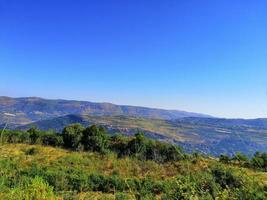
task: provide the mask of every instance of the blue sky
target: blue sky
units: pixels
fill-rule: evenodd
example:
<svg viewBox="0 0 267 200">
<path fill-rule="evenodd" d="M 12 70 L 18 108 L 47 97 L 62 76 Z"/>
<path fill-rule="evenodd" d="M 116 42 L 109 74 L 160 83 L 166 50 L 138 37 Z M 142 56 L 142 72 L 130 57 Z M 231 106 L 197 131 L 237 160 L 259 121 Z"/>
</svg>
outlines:
<svg viewBox="0 0 267 200">
<path fill-rule="evenodd" d="M 216 1 L 212 0 L 152 0 L 53 0 L 0 0 L 0 95 L 11 96 L 38 96 L 48 98 L 61 98 L 146 106 L 200 112 L 222 117 L 242 117 L 246 118 L 267 117 L 267 1 L 235 0 Z"/>
</svg>

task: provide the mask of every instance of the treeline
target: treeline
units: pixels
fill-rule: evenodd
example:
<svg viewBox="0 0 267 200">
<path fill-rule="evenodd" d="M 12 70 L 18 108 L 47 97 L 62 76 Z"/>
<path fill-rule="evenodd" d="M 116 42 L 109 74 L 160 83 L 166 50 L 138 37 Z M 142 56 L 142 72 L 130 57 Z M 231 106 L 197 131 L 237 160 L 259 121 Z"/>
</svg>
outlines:
<svg viewBox="0 0 267 200">
<path fill-rule="evenodd" d="M 6 130 L 2 136 L 2 142 L 13 143 L 19 143 L 36 144 L 47 145 L 57 147 L 64 147 L 64 148 L 76 151 L 90 151 L 102 153 L 114 152 L 117 153 L 118 157 L 129 156 L 144 160 L 152 160 L 158 163 L 162 163 L 172 161 L 177 161 L 186 157 L 181 148 L 175 145 L 164 143 L 150 139 L 144 136 L 144 134 L 139 132 L 132 137 L 128 137 L 120 135 L 116 135 L 110 136 L 103 127 L 99 127 L 94 125 L 86 128 L 79 124 L 71 124 L 63 129 L 62 133 L 58 133 L 51 131 L 42 131 L 35 128 L 32 128 L 26 131 L 20 131 Z"/>
<path fill-rule="evenodd" d="M 65 127 L 61 133 L 57 133 L 53 131 L 43 131 L 36 128 L 32 128 L 26 131 L 12 130 L 6 130 L 1 137 L 1 142 L 12 143 L 21 143 L 47 145 L 57 147 L 61 147 L 75 151 L 90 151 L 102 153 L 114 152 L 119 156 L 117 157 L 129 156 L 144 160 L 152 160 L 158 163 L 162 163 L 172 161 L 177 161 L 188 157 L 181 148 L 175 145 L 165 143 L 150 139 L 144 136 L 144 134 L 139 132 L 132 137 L 128 137 L 118 134 L 110 136 L 103 127 L 94 125 L 88 127 L 84 127 L 80 124 L 72 124 Z M 221 155 L 219 158 L 221 162 L 229 164 L 236 164 L 244 167 L 257 169 L 267 172 L 267 153 L 256 152 L 252 158 L 249 158 L 245 155 L 241 153 L 237 153 L 232 157 L 225 155 Z"/>
<path fill-rule="evenodd" d="M 267 172 L 267 153 L 262 152 L 256 152 L 252 158 L 249 158 L 245 155 L 239 152 L 234 155 L 235 156 L 230 157 L 226 155 L 221 155 L 220 157 L 220 161 L 224 163 L 231 164 L 236 164 L 245 167 L 250 168 L 259 169 L 263 171 Z"/>
</svg>

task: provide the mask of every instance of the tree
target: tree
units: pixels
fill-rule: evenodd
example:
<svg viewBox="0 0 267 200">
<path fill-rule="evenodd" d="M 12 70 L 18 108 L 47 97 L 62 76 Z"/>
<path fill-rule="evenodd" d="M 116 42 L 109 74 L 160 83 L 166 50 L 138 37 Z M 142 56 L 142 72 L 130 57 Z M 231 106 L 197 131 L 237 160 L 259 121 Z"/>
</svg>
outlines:
<svg viewBox="0 0 267 200">
<path fill-rule="evenodd" d="M 230 159 L 228 155 L 220 155 L 219 159 L 221 163 L 222 162 L 225 163 L 229 163 L 230 161 Z"/>
<path fill-rule="evenodd" d="M 247 156 L 239 152 L 237 152 L 233 158 L 232 159 L 232 160 L 237 162 L 241 164 L 242 165 L 249 163 L 249 160 Z"/>
<path fill-rule="evenodd" d="M 108 146 L 109 142 L 109 138 L 104 128 L 102 127 L 98 127 L 95 125 L 93 125 L 83 130 L 81 141 L 82 145 L 83 143 L 84 150 L 88 150 L 93 151 L 102 152 L 102 153 L 107 151 Z"/>
<path fill-rule="evenodd" d="M 252 167 L 262 169 L 265 171 L 267 171 L 267 153 L 263 153 L 257 152 L 254 154 L 254 156 L 251 161 L 251 163 Z"/>
<path fill-rule="evenodd" d="M 84 128 L 82 125 L 77 123 L 78 124 L 73 124 L 66 126 L 63 130 L 62 134 L 64 145 L 67 149 L 68 148 L 76 150 L 81 147 L 81 139 L 83 134 Z"/>
<path fill-rule="evenodd" d="M 36 143 L 39 136 L 39 130 L 35 127 L 30 128 L 27 132 L 31 135 L 29 135 L 30 141 L 31 144 L 35 144 Z"/>
<path fill-rule="evenodd" d="M 134 139 L 133 139 L 128 143 L 128 147 L 130 154 L 140 158 L 141 159 L 146 159 L 146 152 L 148 139 L 145 137 L 144 133 L 140 132 L 138 132 L 137 134 L 136 132 Z"/>
<path fill-rule="evenodd" d="M 62 136 L 56 133 L 52 132 L 46 132 L 45 134 L 41 136 L 41 144 L 45 145 L 54 146 L 60 146 L 64 143 L 63 142 Z"/>
<path fill-rule="evenodd" d="M 110 139 L 110 144 L 109 146 L 110 150 L 111 150 L 117 153 L 119 157 L 125 156 L 130 154 L 129 148 L 128 147 L 129 137 L 126 137 L 120 134 L 117 134 L 113 135 Z"/>
<path fill-rule="evenodd" d="M 165 161 L 177 161 L 182 159 L 183 158 L 183 154 L 181 148 L 177 147 L 179 146 L 171 145 L 167 145 L 167 149 L 166 154 L 167 157 Z"/>
</svg>

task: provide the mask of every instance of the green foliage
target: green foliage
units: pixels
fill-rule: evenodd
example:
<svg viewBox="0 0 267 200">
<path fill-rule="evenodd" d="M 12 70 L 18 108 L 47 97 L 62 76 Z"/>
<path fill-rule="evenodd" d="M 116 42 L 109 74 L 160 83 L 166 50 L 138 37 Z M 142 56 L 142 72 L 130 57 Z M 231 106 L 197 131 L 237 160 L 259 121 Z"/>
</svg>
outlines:
<svg viewBox="0 0 267 200">
<path fill-rule="evenodd" d="M 5 140 L 3 141 L 10 143 L 22 143 L 37 144 L 53 146 L 62 146 L 69 149 L 81 151 L 79 150 L 98 152 L 102 153 L 106 153 L 112 151 L 118 154 L 118 157 L 128 156 L 135 157 L 141 160 L 152 160 L 156 162 L 161 163 L 176 161 L 183 159 L 185 156 L 181 148 L 177 146 L 152 140 L 146 137 L 143 133 L 139 132 L 132 138 L 128 138 L 121 135 L 117 135 L 110 137 L 104 128 L 93 125 L 89 127 L 85 128 L 80 124 L 71 124 L 64 128 L 61 134 L 56 133 L 51 131 L 42 131 L 35 128 L 30 128 L 27 132 L 21 131 L 10 131 L 6 132 L 4 136 Z"/>
<path fill-rule="evenodd" d="M 109 138 L 104 128 L 95 126 L 96 125 L 92 125 L 92 126 L 85 129 L 82 134 L 81 143 L 86 151 L 94 151 L 103 153 L 107 151 L 108 143 Z"/>
<path fill-rule="evenodd" d="M 63 144 L 63 139 L 61 135 L 51 132 L 46 132 L 45 134 L 41 135 L 39 139 L 40 139 L 40 143 L 43 145 L 56 146 L 62 146 Z"/>
<path fill-rule="evenodd" d="M 130 137 L 115 135 L 110 137 L 102 127 L 92 126 L 85 128 L 78 124 L 73 124 L 64 128 L 62 134 L 49 131 L 43 131 L 33 128 L 27 131 L 6 131 L 3 137 L 5 143 L 18 143 L 35 144 L 47 146 L 60 146 L 70 150 L 84 150 L 84 152 L 78 152 L 56 149 L 54 150 L 67 152 L 72 155 L 62 157 L 60 153 L 56 156 L 57 160 L 53 166 L 50 160 L 47 165 L 42 165 L 41 146 L 28 146 L 23 148 L 22 154 L 15 158 L 11 157 L 0 159 L 0 199 L 55 199 L 59 196 L 64 199 L 79 199 L 82 194 L 89 197 L 91 193 L 98 194 L 111 194 L 112 198 L 121 200 L 128 199 L 166 199 L 242 199 L 246 200 L 253 199 L 267 199 L 267 186 L 263 186 L 248 177 L 244 177 L 241 172 L 225 166 L 245 166 L 257 169 L 266 170 L 266 153 L 256 153 L 251 160 L 239 152 L 231 158 L 225 155 L 220 156 L 220 160 L 223 164 L 214 159 L 212 161 L 218 164 L 199 170 L 191 171 L 188 166 L 195 167 L 206 158 L 196 153 L 190 155 L 184 154 L 180 147 L 148 139 L 142 132 Z M 109 161 L 113 159 L 128 161 L 133 167 L 124 169 L 121 171 L 131 171 L 135 170 L 140 173 L 133 176 L 129 176 L 114 167 L 115 163 L 108 163 L 104 174 L 97 170 L 103 168 L 101 159 Z M 153 178 L 140 172 L 149 166 L 160 166 L 164 171 L 167 166 L 166 173 L 172 173 L 172 170 L 178 170 L 175 176 Z M 87 158 L 99 156 L 101 163 L 95 163 Z M 25 161 L 29 163 L 25 167 L 20 163 Z M 77 156 L 85 153 L 84 157 Z M 38 159 L 33 160 L 36 156 Z M 54 148 L 44 147 L 50 149 Z"/>
<path fill-rule="evenodd" d="M 214 168 L 216 169 L 212 169 L 212 174 L 215 180 L 215 182 L 219 184 L 223 189 L 230 188 L 237 188 L 241 186 L 242 186 L 242 182 L 240 178 L 235 176 L 231 170 L 225 170 L 221 168 Z"/>
<path fill-rule="evenodd" d="M 153 160 L 159 163 L 162 163 L 172 161 L 177 161 L 183 159 L 184 156 L 180 147 L 173 145 L 159 142 L 146 138 L 143 133 L 137 133 L 133 139 L 129 141 L 127 145 L 124 144 L 126 143 L 122 143 L 123 146 L 118 148 L 124 151 L 119 154 L 126 153 L 130 156 L 134 156 L 142 160 Z"/>
<path fill-rule="evenodd" d="M 232 160 L 231 159 L 229 156 L 225 155 L 220 155 L 219 160 L 224 163 L 228 163 Z"/>
<path fill-rule="evenodd" d="M 27 131 L 29 134 L 30 143 L 33 144 L 35 144 L 38 138 L 40 133 L 38 129 L 34 127 L 32 128 L 31 128 Z"/>
<path fill-rule="evenodd" d="M 0 198 L 2 199 L 15 200 L 19 199 L 24 200 L 53 200 L 57 199 L 53 192 L 53 188 L 46 183 L 43 179 L 39 177 L 35 177 L 35 178 L 30 179 L 30 182 L 24 185 L 22 184 L 14 188 L 12 188 L 0 194 Z"/>
<path fill-rule="evenodd" d="M 249 160 L 249 158 L 245 155 L 241 153 L 237 152 L 232 158 L 226 155 L 221 155 L 220 157 L 220 161 L 225 163 L 229 163 L 236 164 L 240 165 L 244 167 L 248 167 L 260 170 L 267 172 L 267 153 L 264 153 L 256 152 L 253 157 Z"/>
<path fill-rule="evenodd" d="M 95 164 L 90 162 L 83 165 L 79 165 L 80 159 L 70 159 L 66 156 L 67 165 L 60 162 L 55 165 L 42 166 L 39 162 L 33 162 L 29 167 L 22 167 L 20 161 L 5 159 L 0 159 L 0 174 L 3 174 L 0 178 L 0 199 L 27 199 L 55 199 L 55 196 L 60 196 L 66 199 L 79 199 L 78 194 L 93 192 L 108 194 L 112 194 L 117 199 L 158 199 L 159 196 L 162 200 L 173 199 L 242 199 L 246 200 L 253 199 L 266 199 L 266 187 L 260 185 L 248 177 L 244 177 L 237 173 L 238 171 L 228 168 L 223 167 L 224 165 L 216 165 L 206 170 L 193 173 L 188 172 L 184 174 L 165 179 L 155 179 L 148 176 L 142 177 L 124 177 L 119 174 L 113 175 L 104 175 L 97 172 L 88 172 L 85 166 Z M 71 163 L 77 162 L 78 166 L 72 166 Z M 37 155 L 33 154 L 32 158 Z M 26 149 L 29 150 L 34 147 Z M 62 163 L 62 165 L 57 164 Z"/>
<path fill-rule="evenodd" d="M 116 193 L 115 199 L 118 200 L 128 200 L 129 199 L 129 195 L 125 194 L 126 193 L 122 193 L 118 192 L 120 193 Z"/>
<path fill-rule="evenodd" d="M 78 149 L 80 145 L 82 136 L 83 135 L 84 127 L 80 124 L 72 124 L 70 125 L 65 127 L 63 130 L 62 134 L 64 145 L 67 148 L 74 149 Z"/>
<path fill-rule="evenodd" d="M 13 130 L 15 131 L 7 130 L 3 133 L 3 142 L 12 143 L 29 143 L 30 141 L 30 134 L 27 132 L 19 131 Z"/>
<path fill-rule="evenodd" d="M 110 138 L 109 147 L 111 150 L 112 151 L 116 152 L 117 153 L 119 158 L 124 157 L 122 156 L 130 155 L 129 148 L 128 149 L 129 138 L 124 136 L 120 134 L 116 134 L 114 135 Z"/>
<path fill-rule="evenodd" d="M 267 171 L 267 153 L 264 153 L 256 152 L 254 156 L 251 161 L 251 165 L 255 168 L 259 168 L 265 171 L 266 173 Z"/>
<path fill-rule="evenodd" d="M 33 147 L 28 149 L 25 151 L 26 156 L 27 155 L 33 155 L 37 153 L 38 152 L 36 148 Z"/>
<path fill-rule="evenodd" d="M 232 159 L 232 160 L 244 163 L 248 162 L 249 160 L 247 156 L 239 152 L 237 152 Z"/>
</svg>

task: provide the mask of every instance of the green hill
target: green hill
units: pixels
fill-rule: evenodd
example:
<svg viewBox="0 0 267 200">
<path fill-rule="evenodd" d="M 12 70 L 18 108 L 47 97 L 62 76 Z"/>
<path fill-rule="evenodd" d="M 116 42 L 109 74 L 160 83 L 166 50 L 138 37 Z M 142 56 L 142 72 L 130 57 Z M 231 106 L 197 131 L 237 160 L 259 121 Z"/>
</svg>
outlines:
<svg viewBox="0 0 267 200">
<path fill-rule="evenodd" d="M 186 154 L 179 147 L 150 140 L 139 133 L 131 137 L 126 137 L 118 135 L 109 137 L 103 128 L 94 126 L 86 128 L 76 124 L 64 128 L 60 135 L 47 131 L 32 129 L 26 132 L 22 131 L 8 131 L 4 132 L 0 149 L 0 199 L 27 199 L 31 200 L 56 199 L 116 199 L 120 200 L 129 199 L 151 200 L 156 199 L 168 200 L 177 199 L 220 199 L 224 200 L 231 199 L 267 199 L 267 164 L 267 155 L 263 153 L 258 153 L 250 160 L 240 153 L 231 158 L 224 156 L 218 159 L 197 154 Z"/>
</svg>

